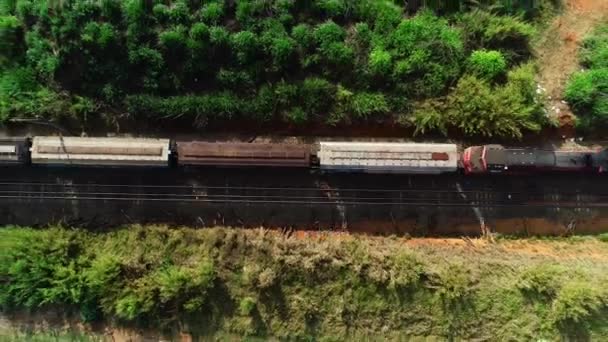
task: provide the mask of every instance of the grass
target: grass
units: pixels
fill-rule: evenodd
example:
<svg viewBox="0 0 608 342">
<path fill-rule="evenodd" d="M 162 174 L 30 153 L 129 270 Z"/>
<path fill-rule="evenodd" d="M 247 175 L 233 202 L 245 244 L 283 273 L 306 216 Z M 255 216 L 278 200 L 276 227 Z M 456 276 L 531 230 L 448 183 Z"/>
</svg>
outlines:
<svg viewBox="0 0 608 342">
<path fill-rule="evenodd" d="M 608 339 L 608 245 L 604 236 L 556 239 L 498 239 L 496 243 L 465 239 L 404 239 L 296 232 L 291 235 L 265 230 L 241 230 L 225 228 L 201 229 L 132 226 L 110 232 L 94 233 L 76 229 L 53 228 L 40 230 L 12 227 L 0 229 L 0 301 L 5 315 L 12 317 L 27 310 L 59 312 L 64 319 L 104 323 L 110 326 L 142 329 L 168 335 L 181 331 L 196 337 L 243 337 L 266 339 L 327 340 L 402 340 L 410 338 L 504 340 Z"/>
</svg>

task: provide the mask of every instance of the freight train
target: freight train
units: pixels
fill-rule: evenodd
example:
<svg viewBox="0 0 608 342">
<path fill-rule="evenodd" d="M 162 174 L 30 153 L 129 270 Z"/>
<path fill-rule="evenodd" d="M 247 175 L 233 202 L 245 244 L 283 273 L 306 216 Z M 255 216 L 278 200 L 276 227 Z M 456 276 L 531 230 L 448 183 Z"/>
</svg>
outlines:
<svg viewBox="0 0 608 342">
<path fill-rule="evenodd" d="M 221 142 L 179 141 L 167 139 L 127 138 L 106 138 L 42 136 L 30 138 L 13 138 L 0 140 L 0 165 L 104 166 L 119 167 L 143 166 L 150 167 L 270 167 L 315 168 L 328 172 L 349 172 L 420 174 L 434 174 L 463 172 L 467 174 L 508 173 L 524 173 L 550 171 L 600 173 L 608 169 L 608 150 L 563 151 L 532 148 L 506 148 L 500 145 L 471 146 L 460 153 L 456 144 L 373 142 L 322 142 L 312 145 L 298 144 L 238 143 Z"/>
</svg>

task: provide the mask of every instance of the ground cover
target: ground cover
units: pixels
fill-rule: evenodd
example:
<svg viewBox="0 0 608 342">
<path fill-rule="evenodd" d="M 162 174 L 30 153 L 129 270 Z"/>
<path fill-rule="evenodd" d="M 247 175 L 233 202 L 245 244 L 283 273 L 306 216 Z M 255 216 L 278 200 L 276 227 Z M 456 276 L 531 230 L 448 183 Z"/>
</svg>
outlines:
<svg viewBox="0 0 608 342">
<path fill-rule="evenodd" d="M 202 229 L 133 226 L 106 232 L 93 232 L 61 228 L 39 229 L 7 227 L 0 230 L 0 302 L 5 317 L 53 312 L 54 321 L 104 322 L 106 336 L 125 328 L 159 334 L 226 337 L 233 336 L 334 340 L 371 338 L 401 340 L 408 337 L 477 340 L 555 340 L 560 338 L 602 340 L 608 338 L 608 262 L 608 242 L 604 236 L 537 239 L 499 239 L 495 242 L 479 239 L 417 239 L 359 236 L 335 233 L 317 233 L 230 229 L 226 228 Z"/>
</svg>

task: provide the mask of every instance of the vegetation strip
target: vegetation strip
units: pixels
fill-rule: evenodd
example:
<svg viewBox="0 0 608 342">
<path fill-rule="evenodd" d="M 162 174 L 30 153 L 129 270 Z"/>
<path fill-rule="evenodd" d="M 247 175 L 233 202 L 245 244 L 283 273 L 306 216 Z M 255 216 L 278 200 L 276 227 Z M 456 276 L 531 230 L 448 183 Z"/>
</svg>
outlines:
<svg viewBox="0 0 608 342">
<path fill-rule="evenodd" d="M 536 74 L 530 43 L 537 34 L 536 24 L 554 13 L 560 5 L 558 0 L 522 1 L 422 1 L 427 8 L 389 0 L 314 0 L 292 1 L 219 0 L 201 1 L 82 0 L 57 2 L 18 0 L 5 2 L 0 8 L 0 71 L 0 122 L 16 118 L 40 118 L 77 121 L 93 127 L 103 121 L 112 126 L 127 119 L 160 125 L 171 119 L 199 127 L 234 122 L 272 123 L 286 127 L 365 125 L 373 124 L 410 127 L 421 133 L 456 133 L 462 136 L 474 136 L 520 138 L 524 132 L 535 132 L 547 123 L 534 79 Z"/>
<path fill-rule="evenodd" d="M 318 234 L 297 232 L 292 235 L 267 230 L 201 229 L 133 226 L 106 232 L 98 232 L 61 228 L 38 229 L 7 227 L 0 230 L 0 303 L 5 316 L 25 310 L 37 312 L 55 310 L 87 322 L 103 321 L 110 325 L 186 332 L 195 336 L 236 334 L 262 337 L 343 339 L 427 337 L 490 340 L 555 340 L 559 338 L 602 340 L 608 339 L 608 240 L 605 236 L 515 240 L 499 239 L 495 244 L 482 240 L 381 238 L 328 233 Z"/>
</svg>

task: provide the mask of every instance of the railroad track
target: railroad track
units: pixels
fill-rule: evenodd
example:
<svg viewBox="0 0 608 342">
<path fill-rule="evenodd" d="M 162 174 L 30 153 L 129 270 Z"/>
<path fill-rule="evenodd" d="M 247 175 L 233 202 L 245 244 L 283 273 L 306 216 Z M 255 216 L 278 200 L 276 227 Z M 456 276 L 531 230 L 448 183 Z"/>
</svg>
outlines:
<svg viewBox="0 0 608 342">
<path fill-rule="evenodd" d="M 608 207 L 608 193 L 604 193 L 581 196 L 581 192 L 571 191 L 562 191 L 553 196 L 549 196 L 541 190 L 529 191 L 507 192 L 489 188 L 469 190 L 447 189 L 397 189 L 343 188 L 222 186 L 172 185 L 95 184 L 54 183 L 46 182 L 0 182 L 0 201 L 43 201 L 47 200 L 60 201 L 140 202 L 170 202 L 251 205 L 257 204 L 280 205 L 312 205 L 385 206 L 456 207 L 481 207 L 485 208 L 518 207 L 600 208 Z"/>
</svg>

